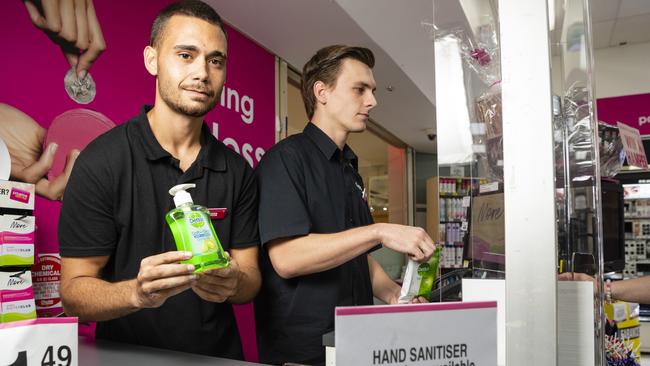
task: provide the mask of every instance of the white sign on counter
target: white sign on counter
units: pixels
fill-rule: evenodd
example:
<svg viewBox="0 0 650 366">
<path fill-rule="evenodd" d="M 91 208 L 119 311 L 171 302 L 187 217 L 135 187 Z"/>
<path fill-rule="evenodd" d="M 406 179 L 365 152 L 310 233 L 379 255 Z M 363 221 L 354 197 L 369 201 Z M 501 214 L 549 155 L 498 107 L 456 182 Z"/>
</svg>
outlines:
<svg viewBox="0 0 650 366">
<path fill-rule="evenodd" d="M 78 366 L 78 351 L 77 318 L 44 318 L 4 323 L 0 323 L 0 343 L 2 351 L 0 353 L 0 365 L 19 366 L 30 366 L 34 365 L 49 366 Z"/>
<path fill-rule="evenodd" d="M 336 307 L 335 329 L 336 365 L 393 365 L 398 366 L 415 365 L 438 366 L 495 366 L 497 362 L 497 331 L 496 327 L 497 305 L 495 301 L 482 302 L 442 303 L 349 307 Z"/>
</svg>

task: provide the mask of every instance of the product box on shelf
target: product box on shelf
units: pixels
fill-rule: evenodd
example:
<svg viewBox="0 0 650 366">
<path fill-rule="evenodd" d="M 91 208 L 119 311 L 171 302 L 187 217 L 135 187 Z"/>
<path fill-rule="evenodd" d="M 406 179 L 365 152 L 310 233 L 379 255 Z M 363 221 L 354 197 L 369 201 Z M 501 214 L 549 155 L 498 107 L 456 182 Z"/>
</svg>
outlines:
<svg viewBox="0 0 650 366">
<path fill-rule="evenodd" d="M 36 309 L 33 290 L 32 286 L 31 271 L 23 269 L 18 271 L 12 270 L 8 271 L 6 270 L 0 271 L 0 323 L 12 322 L 22 320 L 27 320 L 36 318 Z"/>
<path fill-rule="evenodd" d="M 30 266 L 34 264 L 34 242 L 35 220 L 34 216 L 5 214 L 0 216 L 0 267 L 13 266 Z"/>
<path fill-rule="evenodd" d="M 13 266 L 30 266 L 34 264 L 34 243 L 35 220 L 33 215 L 35 187 L 33 184 L 0 180 L 0 267 Z"/>
<path fill-rule="evenodd" d="M 32 276 L 34 295 L 36 306 L 37 315 L 39 318 L 44 317 L 54 317 L 59 316 L 63 313 L 63 309 L 59 292 L 61 273 L 61 259 L 59 253 L 38 253 L 38 257 L 32 269 Z"/>
</svg>

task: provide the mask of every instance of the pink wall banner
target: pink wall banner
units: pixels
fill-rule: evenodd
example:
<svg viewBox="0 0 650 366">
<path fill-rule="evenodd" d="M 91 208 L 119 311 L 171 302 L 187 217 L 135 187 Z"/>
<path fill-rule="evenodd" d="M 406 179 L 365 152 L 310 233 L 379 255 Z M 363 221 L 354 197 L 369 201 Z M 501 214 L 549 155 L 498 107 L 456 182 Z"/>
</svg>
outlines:
<svg viewBox="0 0 650 366">
<path fill-rule="evenodd" d="M 64 76 L 70 68 L 61 51 L 44 33 L 33 25 L 22 1 L 3 1 L 0 7 L 0 40 L 6 50 L 0 64 L 1 79 L 0 102 L 22 111 L 45 129 L 49 128 L 56 117 L 71 110 L 82 108 L 102 114 L 115 124 L 120 124 L 137 115 L 144 104 L 154 104 L 155 80 L 145 69 L 143 59 L 143 48 L 148 45 L 151 25 L 156 15 L 171 0 L 146 0 L 135 2 L 94 0 L 95 8 L 107 47 L 89 72 L 96 83 L 97 93 L 93 102 L 83 105 L 77 104 L 69 98 L 64 88 Z M 256 166 L 262 156 L 275 142 L 275 56 L 231 27 L 227 27 L 228 37 L 228 53 L 227 76 L 220 104 L 206 116 L 205 120 L 213 134 L 228 146 L 242 155 L 251 166 Z M 60 202 L 37 196 L 35 212 L 37 229 L 36 243 L 39 253 L 58 253 L 57 230 Z M 245 344 L 252 342 L 254 349 L 254 334 L 249 333 L 254 323 L 249 315 L 240 318 L 245 325 L 242 334 Z M 246 359 L 253 360 L 257 357 L 247 344 L 245 348 Z M 26 140 L 33 140 L 35 136 L 25 136 Z M 57 150 L 56 155 L 69 153 Z M 250 313 L 250 308 L 244 308 L 243 312 Z"/>
<path fill-rule="evenodd" d="M 597 111 L 598 119 L 612 125 L 616 125 L 617 121 L 637 129 L 641 135 L 650 135 L 650 93 L 644 94 L 622 96 L 606 98 L 601 98 L 597 100 Z"/>
</svg>

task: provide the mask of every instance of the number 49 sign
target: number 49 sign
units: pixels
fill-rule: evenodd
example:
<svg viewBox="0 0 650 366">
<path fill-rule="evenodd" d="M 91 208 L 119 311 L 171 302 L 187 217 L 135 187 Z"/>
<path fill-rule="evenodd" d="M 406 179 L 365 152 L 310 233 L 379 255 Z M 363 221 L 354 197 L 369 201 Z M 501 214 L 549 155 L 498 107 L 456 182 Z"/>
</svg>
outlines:
<svg viewBox="0 0 650 366">
<path fill-rule="evenodd" d="M 19 366 L 78 366 L 77 318 L 43 318 L 38 319 L 6 323 L 0 324 L 0 343 L 2 347 L 0 354 L 0 365 Z"/>
</svg>

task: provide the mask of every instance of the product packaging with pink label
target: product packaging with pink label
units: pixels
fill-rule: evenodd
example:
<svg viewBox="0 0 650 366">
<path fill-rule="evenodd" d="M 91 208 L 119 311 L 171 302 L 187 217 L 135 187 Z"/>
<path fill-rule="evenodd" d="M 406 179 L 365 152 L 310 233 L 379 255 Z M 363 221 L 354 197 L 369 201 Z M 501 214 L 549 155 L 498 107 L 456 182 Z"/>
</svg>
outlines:
<svg viewBox="0 0 650 366">
<path fill-rule="evenodd" d="M 32 286 L 31 271 L 26 270 L 20 271 L 0 271 L 0 323 L 15 321 L 32 319 L 36 318 L 36 308 Z"/>
<path fill-rule="evenodd" d="M 7 209 L 28 210 L 33 211 L 34 207 L 35 193 L 35 187 L 33 184 L 18 182 L 0 180 L 0 214 Z"/>
<path fill-rule="evenodd" d="M 34 216 L 16 215 L 0 215 L 0 267 L 13 266 L 32 266 L 34 263 L 34 238 L 35 220 Z"/>
<path fill-rule="evenodd" d="M 34 264 L 35 236 L 35 219 L 33 215 L 34 205 L 34 185 L 30 184 L 8 181 L 0 181 L 0 267 L 15 266 L 30 266 Z"/>
<path fill-rule="evenodd" d="M 50 317 L 59 316 L 63 313 L 63 309 L 60 297 L 59 291 L 61 275 L 61 259 L 59 253 L 39 253 L 35 259 L 36 263 L 32 268 L 32 277 L 34 296 L 37 314 L 38 317 Z"/>
</svg>

